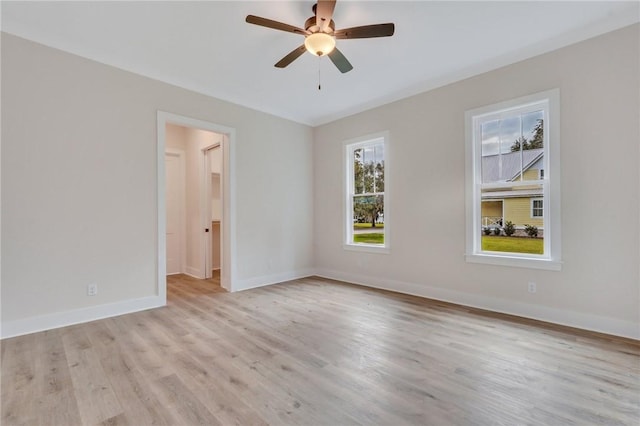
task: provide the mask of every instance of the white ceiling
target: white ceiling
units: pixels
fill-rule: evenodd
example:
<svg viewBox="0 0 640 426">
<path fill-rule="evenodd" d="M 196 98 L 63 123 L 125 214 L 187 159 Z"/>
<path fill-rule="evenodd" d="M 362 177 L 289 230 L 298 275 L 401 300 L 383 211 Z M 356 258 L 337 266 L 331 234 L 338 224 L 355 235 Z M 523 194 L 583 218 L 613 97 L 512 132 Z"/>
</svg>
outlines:
<svg viewBox="0 0 640 426">
<path fill-rule="evenodd" d="M 338 40 L 338 46 L 355 68 L 349 73 L 341 75 L 327 58 L 319 59 L 306 53 L 284 70 L 272 66 L 286 54 L 304 42 L 302 36 L 251 25 L 243 22 L 248 13 L 303 27 L 314 1 L 302 2 L 242 1 L 172 2 L 1 2 L 2 31 L 149 77 L 309 125 L 317 125 L 505 65 L 640 21 L 639 1 L 499 2 L 469 1 L 358 1 L 338 0 L 334 15 L 337 29 L 374 23 L 395 22 L 396 30 L 394 37 L 356 40 Z M 319 65 L 323 90 L 317 90 Z"/>
</svg>

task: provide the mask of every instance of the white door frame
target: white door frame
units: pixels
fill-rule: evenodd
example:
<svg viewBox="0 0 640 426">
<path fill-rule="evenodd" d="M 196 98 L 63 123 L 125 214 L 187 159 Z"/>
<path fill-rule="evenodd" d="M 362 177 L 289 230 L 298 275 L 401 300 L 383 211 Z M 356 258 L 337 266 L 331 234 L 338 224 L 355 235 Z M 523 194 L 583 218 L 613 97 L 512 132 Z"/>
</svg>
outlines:
<svg viewBox="0 0 640 426">
<path fill-rule="evenodd" d="M 164 159 L 166 143 L 166 123 L 210 131 L 224 135 L 222 144 L 223 152 L 223 181 L 222 196 L 224 200 L 223 212 L 224 222 L 221 229 L 222 247 L 222 263 L 221 286 L 229 291 L 235 291 L 234 283 L 236 275 L 236 249 L 235 242 L 236 238 L 235 179 L 235 146 L 236 132 L 234 128 L 189 117 L 158 110 L 157 115 L 157 246 L 157 278 L 158 294 L 166 305 L 166 204 L 165 196 L 166 184 Z"/>
<path fill-rule="evenodd" d="M 165 159 L 167 155 L 177 156 L 180 166 L 180 184 L 181 188 L 180 211 L 180 242 L 179 240 L 181 256 L 180 257 L 180 273 L 184 273 L 186 265 L 186 232 L 187 234 L 186 222 L 186 154 L 184 150 L 173 148 L 165 148 Z M 165 230 L 165 236 L 166 234 L 166 228 Z"/>
</svg>

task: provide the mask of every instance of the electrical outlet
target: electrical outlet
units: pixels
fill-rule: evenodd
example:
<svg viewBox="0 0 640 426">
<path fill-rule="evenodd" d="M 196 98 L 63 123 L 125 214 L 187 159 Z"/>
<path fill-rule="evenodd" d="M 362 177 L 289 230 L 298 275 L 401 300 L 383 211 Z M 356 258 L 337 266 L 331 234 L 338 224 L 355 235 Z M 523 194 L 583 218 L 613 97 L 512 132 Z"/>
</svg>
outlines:
<svg viewBox="0 0 640 426">
<path fill-rule="evenodd" d="M 96 296 L 98 291 L 98 288 L 97 283 L 91 283 L 87 285 L 87 295 L 90 296 Z"/>
<path fill-rule="evenodd" d="M 529 282 L 528 285 L 528 292 L 531 293 L 536 293 L 537 289 L 536 283 L 534 282 Z"/>
</svg>

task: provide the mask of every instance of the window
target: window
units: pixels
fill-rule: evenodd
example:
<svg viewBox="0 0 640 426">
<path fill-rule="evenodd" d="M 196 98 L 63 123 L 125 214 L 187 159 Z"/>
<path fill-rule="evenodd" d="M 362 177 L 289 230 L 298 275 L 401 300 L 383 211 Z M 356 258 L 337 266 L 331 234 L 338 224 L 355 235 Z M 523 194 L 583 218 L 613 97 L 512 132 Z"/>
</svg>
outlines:
<svg viewBox="0 0 640 426">
<path fill-rule="evenodd" d="M 386 134 L 349 141 L 345 143 L 346 175 L 345 248 L 369 251 L 388 251 L 389 245 L 388 237 L 389 233 L 388 194 L 388 169 L 387 158 L 388 150 Z"/>
<path fill-rule="evenodd" d="M 534 218 L 542 218 L 543 216 L 543 199 L 532 199 L 531 206 L 531 217 Z"/>
<path fill-rule="evenodd" d="M 467 111 L 466 116 L 467 161 L 466 180 L 467 206 L 467 261 L 474 262 L 560 270 L 560 264 L 559 119 L 559 94 L 556 89 L 518 99 Z"/>
</svg>

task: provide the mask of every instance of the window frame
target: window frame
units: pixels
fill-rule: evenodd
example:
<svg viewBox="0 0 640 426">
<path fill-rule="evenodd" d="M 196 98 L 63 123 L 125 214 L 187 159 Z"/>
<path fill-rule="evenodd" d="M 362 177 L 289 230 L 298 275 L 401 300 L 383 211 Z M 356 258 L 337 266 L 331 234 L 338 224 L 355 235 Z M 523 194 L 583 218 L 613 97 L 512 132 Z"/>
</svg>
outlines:
<svg viewBox="0 0 640 426">
<path fill-rule="evenodd" d="M 465 111 L 466 159 L 465 163 L 466 215 L 466 249 L 465 258 L 467 262 L 551 270 L 561 270 L 560 187 L 560 95 L 558 88 Z M 481 141 L 478 136 L 480 125 L 490 119 L 505 117 L 540 107 L 544 110 L 544 145 L 543 170 L 545 170 L 541 184 L 543 188 L 544 255 L 509 252 L 489 252 L 481 250 L 481 193 L 483 186 L 481 164 Z M 532 182 L 510 182 L 503 185 L 515 187 L 530 184 Z M 501 186 L 499 182 L 490 186 Z"/>
<path fill-rule="evenodd" d="M 389 160 L 390 156 L 389 145 L 389 133 L 385 131 L 348 140 L 343 142 L 343 169 L 344 173 L 343 180 L 343 248 L 347 250 L 386 254 L 390 254 L 390 230 L 391 226 L 390 201 L 390 175 Z M 384 157 L 384 189 L 383 193 L 384 201 L 384 244 L 353 243 L 353 198 L 354 194 L 353 165 L 353 156 L 355 150 L 366 147 L 379 144 L 381 141 L 383 145 Z"/>
</svg>

